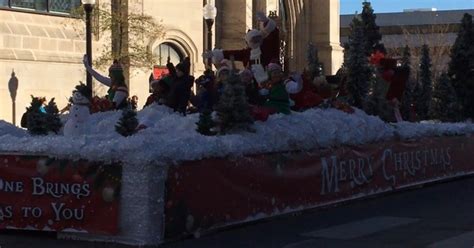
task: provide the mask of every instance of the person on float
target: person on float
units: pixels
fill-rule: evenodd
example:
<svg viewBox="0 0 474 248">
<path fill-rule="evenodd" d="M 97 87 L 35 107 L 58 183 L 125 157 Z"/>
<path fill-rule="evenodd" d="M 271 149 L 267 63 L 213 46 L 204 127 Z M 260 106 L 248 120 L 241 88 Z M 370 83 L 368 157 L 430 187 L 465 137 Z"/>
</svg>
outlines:
<svg viewBox="0 0 474 248">
<path fill-rule="evenodd" d="M 250 68 L 255 73 L 254 65 L 260 65 L 264 68 L 273 61 L 279 61 L 280 53 L 280 45 L 279 30 L 275 21 L 267 17 L 264 13 L 258 12 L 257 15 L 257 19 L 262 27 L 259 30 L 255 29 L 248 31 L 245 37 L 248 46 L 249 47 L 237 50 L 227 50 L 215 49 L 212 51 L 205 54 L 206 58 L 212 57 L 213 64 L 217 67 L 223 59 L 231 59 L 232 56 L 235 61 L 241 61 L 245 68 Z M 259 82 L 259 75 L 254 75 Z M 259 71 L 258 73 L 264 73 Z"/>
<path fill-rule="evenodd" d="M 159 79 L 161 80 L 152 80 L 150 84 L 150 86 L 152 89 L 152 94 L 148 97 L 146 102 L 144 106 L 144 108 L 149 106 L 154 103 L 161 105 L 166 103 L 167 94 L 169 93 L 170 88 L 168 84 L 164 79 Z"/>
<path fill-rule="evenodd" d="M 187 108 L 191 95 L 191 91 L 194 81 L 194 77 L 190 75 L 190 66 L 191 66 L 189 57 L 186 58 L 175 66 L 170 62 L 168 60 L 167 66 L 169 73 L 170 78 L 172 82 L 171 85 L 170 90 L 167 101 L 168 106 L 174 109 L 174 111 L 186 115 Z"/>
<path fill-rule="evenodd" d="M 269 75 L 269 80 L 266 86 L 269 90 L 266 101 L 264 107 L 274 110 L 276 113 L 289 114 L 291 113 L 290 106 L 290 99 L 284 83 L 284 75 L 281 66 L 275 63 L 270 63 L 267 68 L 267 71 Z"/>
<path fill-rule="evenodd" d="M 106 77 L 94 70 L 88 61 L 87 55 L 84 55 L 83 59 L 83 63 L 86 69 L 96 80 L 105 85 L 109 87 L 108 94 L 108 98 L 113 104 L 115 109 L 122 109 L 128 107 L 127 99 L 129 94 L 128 88 L 125 82 L 125 78 L 123 72 L 123 68 L 121 64 L 115 59 L 109 69 L 109 77 Z"/>
<path fill-rule="evenodd" d="M 263 105 L 265 101 L 265 98 L 260 95 L 258 83 L 254 79 L 252 71 L 248 69 L 243 69 L 239 74 L 241 81 L 245 87 L 246 97 L 247 95 L 247 100 L 250 105 L 259 106 Z"/>
<path fill-rule="evenodd" d="M 208 73 L 205 73 L 196 79 L 197 93 L 192 99 L 191 103 L 197 108 L 197 111 L 201 113 L 206 110 L 213 110 L 217 98 L 214 83 L 214 76 Z"/>
<path fill-rule="evenodd" d="M 286 90 L 289 94 L 290 98 L 291 108 L 296 111 L 302 111 L 314 107 L 318 106 L 319 104 L 323 102 L 323 98 L 316 93 L 315 92 L 315 87 L 308 82 L 304 80 L 302 75 L 297 73 L 292 73 L 284 82 Z"/>
</svg>

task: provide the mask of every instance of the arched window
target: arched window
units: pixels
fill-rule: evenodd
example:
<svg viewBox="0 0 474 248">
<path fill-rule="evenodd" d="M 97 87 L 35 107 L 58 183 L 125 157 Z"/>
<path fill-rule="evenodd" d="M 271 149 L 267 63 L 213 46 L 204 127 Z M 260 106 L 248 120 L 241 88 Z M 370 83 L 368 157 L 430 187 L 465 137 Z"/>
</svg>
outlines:
<svg viewBox="0 0 474 248">
<path fill-rule="evenodd" d="M 157 66 L 165 66 L 167 62 L 168 57 L 170 58 L 170 62 L 174 64 L 175 65 L 179 63 L 184 57 L 182 51 L 174 45 L 170 43 L 163 43 L 154 49 L 153 53 L 157 58 L 158 62 Z"/>
</svg>

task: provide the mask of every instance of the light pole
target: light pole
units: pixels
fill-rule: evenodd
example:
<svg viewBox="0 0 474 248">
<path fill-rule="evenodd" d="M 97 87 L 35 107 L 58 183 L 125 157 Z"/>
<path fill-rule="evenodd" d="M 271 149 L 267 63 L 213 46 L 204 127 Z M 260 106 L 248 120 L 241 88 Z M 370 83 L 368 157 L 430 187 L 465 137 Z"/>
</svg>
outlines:
<svg viewBox="0 0 474 248">
<path fill-rule="evenodd" d="M 208 0 L 208 3 L 204 6 L 203 11 L 203 16 L 205 20 L 207 27 L 207 50 L 210 51 L 212 50 L 212 27 L 214 23 L 214 21 L 217 15 L 217 8 L 211 2 L 211 0 Z M 209 70 L 212 71 L 212 58 L 208 58 L 207 62 L 209 67 Z"/>
<path fill-rule="evenodd" d="M 81 0 L 82 3 L 85 11 L 86 17 L 86 53 L 88 60 L 89 65 L 93 64 L 92 63 L 92 40 L 91 19 L 91 14 L 94 7 L 95 1 L 96 0 Z M 87 71 L 86 85 L 92 89 L 93 89 L 92 82 L 92 75 L 88 72 Z"/>
</svg>

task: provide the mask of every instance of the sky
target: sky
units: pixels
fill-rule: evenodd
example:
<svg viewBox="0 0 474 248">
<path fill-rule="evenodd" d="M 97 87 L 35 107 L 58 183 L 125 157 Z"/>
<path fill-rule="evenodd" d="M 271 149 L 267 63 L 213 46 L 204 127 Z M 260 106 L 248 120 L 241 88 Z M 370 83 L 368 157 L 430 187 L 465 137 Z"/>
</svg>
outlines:
<svg viewBox="0 0 474 248">
<path fill-rule="evenodd" d="M 474 0 L 368 0 L 372 5 L 376 13 L 397 12 L 401 12 L 405 9 L 424 8 L 435 8 L 438 10 L 470 9 L 474 9 Z M 357 11 L 359 14 L 362 9 L 362 4 L 363 0 L 340 0 L 341 8 L 341 14 L 353 14 Z"/>
</svg>

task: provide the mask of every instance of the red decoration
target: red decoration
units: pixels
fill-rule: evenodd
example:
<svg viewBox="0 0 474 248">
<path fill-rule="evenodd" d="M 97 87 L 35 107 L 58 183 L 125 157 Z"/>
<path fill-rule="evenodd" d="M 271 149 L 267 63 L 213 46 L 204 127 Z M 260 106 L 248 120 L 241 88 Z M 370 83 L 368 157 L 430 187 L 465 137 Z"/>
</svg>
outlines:
<svg viewBox="0 0 474 248">
<path fill-rule="evenodd" d="M 379 65 L 380 65 L 381 60 L 385 58 L 385 56 L 382 52 L 378 51 L 374 52 L 376 53 L 371 54 L 369 62 L 370 64 L 378 66 Z"/>
</svg>

